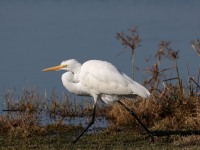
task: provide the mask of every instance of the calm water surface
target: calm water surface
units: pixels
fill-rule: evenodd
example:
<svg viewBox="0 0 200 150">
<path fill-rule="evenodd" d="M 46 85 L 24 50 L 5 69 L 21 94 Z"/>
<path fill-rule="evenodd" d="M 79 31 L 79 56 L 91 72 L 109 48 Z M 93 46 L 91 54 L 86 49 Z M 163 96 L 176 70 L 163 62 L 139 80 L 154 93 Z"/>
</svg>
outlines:
<svg viewBox="0 0 200 150">
<path fill-rule="evenodd" d="M 136 51 L 136 65 L 143 68 L 135 74 L 135 79 L 140 82 L 145 74 L 144 69 L 149 65 L 143 61 L 145 57 L 151 56 L 151 63 L 154 63 L 154 52 L 158 49 L 158 45 L 161 40 L 172 41 L 172 48 L 180 50 L 180 58 L 179 62 L 181 73 L 186 80 L 188 78 L 185 76 L 185 64 L 188 63 L 191 74 L 197 74 L 197 69 L 199 65 L 199 58 L 195 53 L 191 47 L 191 40 L 196 39 L 200 37 L 200 1 L 194 0 L 189 1 L 185 0 L 162 1 L 158 0 L 146 0 L 142 1 L 136 0 L 129 0 L 125 1 L 115 0 L 104 1 L 96 0 L 77 1 L 65 0 L 43 0 L 39 1 L 31 0 L 25 0 L 13 1 L 1 0 L 0 4 L 0 92 L 2 96 L 5 90 L 15 88 L 20 91 L 25 85 L 36 87 L 39 91 L 56 89 L 60 93 L 65 92 L 60 80 L 61 72 L 44 73 L 40 71 L 44 68 L 59 64 L 63 60 L 71 58 L 75 58 L 81 62 L 91 59 L 98 59 L 110 61 L 131 77 L 130 53 L 124 53 L 116 58 L 116 54 L 125 49 L 121 45 L 115 38 L 117 32 L 125 31 L 133 26 L 138 26 L 139 34 L 142 39 L 141 46 Z M 167 64 L 162 64 L 163 68 Z"/>
</svg>

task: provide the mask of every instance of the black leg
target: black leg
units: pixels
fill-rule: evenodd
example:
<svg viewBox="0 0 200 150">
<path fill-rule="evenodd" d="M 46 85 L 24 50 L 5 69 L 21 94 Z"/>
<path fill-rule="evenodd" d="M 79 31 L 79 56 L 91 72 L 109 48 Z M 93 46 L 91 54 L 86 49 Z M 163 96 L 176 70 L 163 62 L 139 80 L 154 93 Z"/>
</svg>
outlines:
<svg viewBox="0 0 200 150">
<path fill-rule="evenodd" d="M 134 118 L 135 116 L 135 118 L 138 122 L 144 129 L 149 135 L 150 137 L 152 142 L 154 142 L 154 137 L 150 131 L 148 129 L 140 120 L 135 113 L 136 112 L 134 112 L 123 103 L 120 101 L 118 101 L 120 105 L 121 104 Z"/>
<path fill-rule="evenodd" d="M 81 134 L 72 142 L 75 143 L 79 140 L 79 139 L 88 129 L 94 122 L 95 120 L 96 107 L 96 103 L 95 102 L 93 111 L 92 120 L 91 121 Z"/>
</svg>

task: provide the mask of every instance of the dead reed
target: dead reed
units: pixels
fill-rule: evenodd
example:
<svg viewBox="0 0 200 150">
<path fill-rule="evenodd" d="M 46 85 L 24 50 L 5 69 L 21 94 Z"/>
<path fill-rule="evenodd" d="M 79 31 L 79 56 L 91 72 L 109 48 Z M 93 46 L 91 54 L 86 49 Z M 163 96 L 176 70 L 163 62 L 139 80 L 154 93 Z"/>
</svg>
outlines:
<svg viewBox="0 0 200 150">
<path fill-rule="evenodd" d="M 140 46 L 141 40 L 141 39 L 138 33 L 137 28 L 138 27 L 133 27 L 130 29 L 127 30 L 130 32 L 130 35 L 127 35 L 123 32 L 117 33 L 116 35 L 116 39 L 120 41 L 122 45 L 126 48 L 129 48 L 131 51 L 131 55 L 132 71 L 132 79 L 134 79 L 134 70 L 135 66 L 134 63 L 135 65 L 134 57 L 135 53 L 135 49 Z M 118 55 L 121 54 L 120 52 Z"/>
<path fill-rule="evenodd" d="M 200 80 L 200 67 L 196 69 L 198 73 L 195 77 L 190 75 L 188 66 L 186 63 L 186 70 L 188 77 L 188 81 L 183 83 L 180 75 L 178 63 L 179 54 L 179 50 L 174 50 L 171 46 L 171 42 L 161 41 L 159 45 L 159 49 L 155 55 L 155 63 L 147 68 L 148 77 L 144 81 L 144 85 L 152 92 L 151 97 L 145 100 L 141 98 L 130 100 L 125 99 L 123 100 L 130 108 L 134 110 L 141 120 L 149 127 L 155 130 L 188 130 L 195 129 L 200 130 Z M 21 94 L 15 92 L 15 90 L 7 91 L 4 95 L 4 112 L 0 117 L 0 133 L 8 133 L 15 136 L 21 135 L 24 136 L 28 136 L 32 133 L 45 133 L 52 125 L 47 124 L 47 126 L 41 125 L 41 121 L 44 116 L 50 118 L 59 118 L 53 126 L 57 128 L 60 127 L 65 127 L 63 120 L 67 117 L 73 118 L 74 117 L 90 117 L 92 110 L 92 101 L 86 97 L 84 100 L 78 100 L 74 98 L 69 98 L 69 94 L 64 94 L 60 96 L 53 90 L 50 94 L 46 92 L 42 93 L 33 88 L 25 87 Z M 123 126 L 131 126 L 136 129 L 140 130 L 135 119 L 132 118 L 126 110 L 116 103 L 114 105 L 103 108 L 99 107 L 98 110 L 97 116 L 101 115 L 105 115 L 110 122 L 109 127 L 117 128 Z M 131 32 L 131 36 L 127 36 L 123 33 L 118 33 L 117 38 L 121 41 L 123 45 L 132 48 L 132 57 L 133 59 L 134 50 L 140 42 L 139 36 L 135 28 L 129 32 Z M 200 47 L 199 40 L 193 42 L 192 46 L 198 54 Z M 168 60 L 170 65 L 166 68 L 161 68 L 163 59 Z"/>
<path fill-rule="evenodd" d="M 196 39 L 198 40 L 193 40 L 192 43 L 192 47 L 195 51 L 198 56 L 200 56 L 200 39 Z"/>
<path fill-rule="evenodd" d="M 51 93 L 49 97 L 45 90 L 44 94 L 40 93 L 35 88 L 25 87 L 21 94 L 17 93 L 15 89 L 7 91 L 4 95 L 4 104 L 5 104 L 2 115 L 0 115 L 0 133 L 6 133 L 12 136 L 20 136 L 25 137 L 36 134 L 43 134 L 52 127 L 55 128 L 65 127 L 64 120 L 67 116 L 73 119 L 75 117 L 86 117 L 90 116 L 92 105 L 91 101 L 87 98 L 83 101 L 78 100 L 74 98 L 69 100 L 68 95 L 64 94 L 62 96 L 58 96 L 54 89 Z M 49 123 L 48 119 L 54 120 L 55 121 Z M 42 120 L 46 120 L 45 123 L 42 124 Z M 66 125 L 70 128 L 72 126 Z"/>
<path fill-rule="evenodd" d="M 172 43 L 164 41 L 161 41 L 159 45 L 159 49 L 155 55 L 156 62 L 151 66 L 147 68 L 147 72 L 150 76 L 144 82 L 145 86 L 149 88 L 152 94 L 150 98 L 146 100 L 139 98 L 133 101 L 129 100 L 124 100 L 125 103 L 132 108 L 143 122 L 152 129 L 155 130 L 199 130 L 200 122 L 200 92 L 199 80 L 200 74 L 199 70 L 197 76 L 190 76 L 188 67 L 186 68 L 188 76 L 188 82 L 184 85 L 180 76 L 178 64 L 179 52 L 178 50 L 173 50 L 170 45 Z M 118 104 L 109 107 L 106 111 L 106 116 L 115 122 L 115 127 L 116 125 L 123 126 L 121 125 L 129 126 L 133 126 L 137 127 L 137 123 L 127 111 L 119 105 Z M 174 65 L 167 68 L 160 68 L 163 58 L 168 59 L 170 63 Z M 168 77 L 173 73 L 174 77 Z M 171 73 L 167 73 L 170 69 Z"/>
</svg>

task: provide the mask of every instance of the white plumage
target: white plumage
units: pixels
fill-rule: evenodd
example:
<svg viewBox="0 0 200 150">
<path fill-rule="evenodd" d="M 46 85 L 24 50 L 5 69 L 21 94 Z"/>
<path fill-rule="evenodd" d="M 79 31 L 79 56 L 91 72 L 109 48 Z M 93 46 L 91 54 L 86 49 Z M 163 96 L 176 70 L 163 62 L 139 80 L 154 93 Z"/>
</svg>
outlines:
<svg viewBox="0 0 200 150">
<path fill-rule="evenodd" d="M 125 74 L 117 69 L 117 68 L 110 63 L 105 61 L 97 60 L 90 60 L 86 62 L 82 65 L 77 61 L 74 59 L 69 59 L 71 60 L 64 61 L 60 64 L 66 67 L 60 68 L 67 71 L 67 72 L 62 75 L 62 82 L 66 89 L 75 94 L 82 95 L 88 95 L 94 97 L 94 96 L 100 98 L 106 103 L 111 103 L 111 102 L 119 100 L 122 96 L 124 97 L 132 95 L 138 95 L 145 98 L 149 96 L 150 96 L 150 94 L 148 90 L 144 87 L 138 83 L 134 81 Z"/>
<path fill-rule="evenodd" d="M 78 140 L 87 130 L 94 122 L 95 118 L 96 106 L 97 100 L 101 99 L 105 103 L 109 104 L 115 101 L 117 101 L 130 112 L 148 133 L 153 139 L 153 137 L 149 130 L 145 126 L 139 119 L 136 114 L 121 102 L 120 99 L 124 97 L 134 97 L 137 95 L 146 98 L 150 96 L 149 91 L 145 87 L 134 81 L 124 73 L 120 71 L 114 66 L 110 63 L 105 61 L 97 60 L 91 60 L 84 62 L 86 63 L 80 64 L 76 59 L 72 59 L 63 61 L 60 65 L 53 67 L 45 69 L 42 71 L 63 70 L 67 71 L 62 75 L 61 79 L 64 86 L 69 92 L 79 95 L 87 95 L 93 97 L 94 101 L 94 107 L 92 120 L 85 130 L 78 136 L 74 142 L 78 141 Z"/>
</svg>

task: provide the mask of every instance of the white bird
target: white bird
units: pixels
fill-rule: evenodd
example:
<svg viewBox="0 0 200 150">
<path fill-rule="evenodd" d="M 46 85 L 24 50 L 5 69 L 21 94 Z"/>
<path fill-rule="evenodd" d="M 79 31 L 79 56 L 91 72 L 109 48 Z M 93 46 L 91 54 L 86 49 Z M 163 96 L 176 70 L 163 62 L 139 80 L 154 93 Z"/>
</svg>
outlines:
<svg viewBox="0 0 200 150">
<path fill-rule="evenodd" d="M 135 113 L 131 110 L 123 103 L 119 100 L 122 98 L 129 97 L 127 98 L 134 97 L 137 95 L 146 98 L 150 96 L 149 91 L 145 87 L 134 81 L 124 73 L 119 70 L 114 66 L 110 63 L 105 61 L 99 60 L 89 60 L 82 64 L 78 62 L 78 61 L 74 59 L 64 61 L 59 65 L 41 70 L 45 72 L 50 71 L 54 71 L 63 70 L 67 71 L 62 75 L 61 79 L 64 86 L 69 92 L 79 95 L 85 96 L 89 96 L 93 97 L 94 101 L 93 109 L 93 114 L 92 119 L 90 123 L 82 133 L 78 136 L 74 142 L 78 141 L 78 140 L 87 130 L 94 122 L 95 120 L 96 105 L 98 100 L 101 100 L 107 104 L 117 101 L 131 113 L 148 133 L 153 141 L 153 136 L 150 132 L 145 126 L 139 119 Z"/>
</svg>

